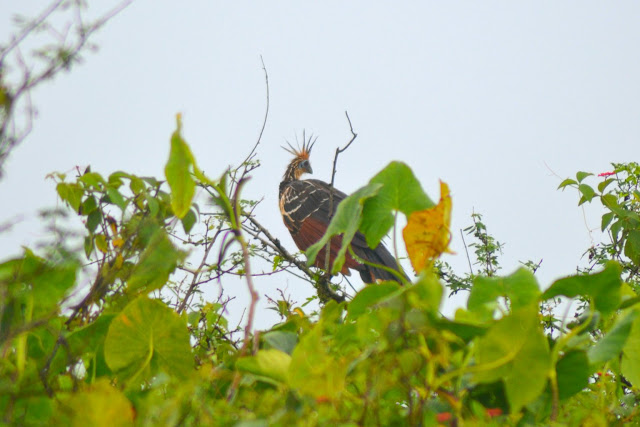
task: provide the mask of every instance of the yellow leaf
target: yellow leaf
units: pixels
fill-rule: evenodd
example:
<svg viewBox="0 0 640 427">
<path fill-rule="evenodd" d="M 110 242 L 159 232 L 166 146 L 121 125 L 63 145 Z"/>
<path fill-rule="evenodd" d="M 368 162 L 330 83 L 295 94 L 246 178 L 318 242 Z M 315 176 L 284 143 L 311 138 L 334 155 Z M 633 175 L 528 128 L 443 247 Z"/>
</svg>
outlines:
<svg viewBox="0 0 640 427">
<path fill-rule="evenodd" d="M 112 240 L 113 247 L 115 248 L 119 248 L 123 246 L 124 245 L 124 241 L 122 238 L 118 237 L 117 237 Z"/>
<path fill-rule="evenodd" d="M 115 266 L 118 270 L 119 269 L 123 266 L 124 261 L 123 257 L 121 253 L 118 253 L 116 257 Z"/>
<path fill-rule="evenodd" d="M 452 204 L 448 186 L 445 182 L 440 181 L 441 193 L 441 198 L 437 205 L 431 208 L 425 210 L 413 212 L 409 217 L 408 222 L 403 231 L 403 235 L 408 254 L 415 272 L 420 272 L 426 267 L 430 266 L 442 253 L 447 252 L 451 237 L 450 229 L 451 213 Z"/>
<path fill-rule="evenodd" d="M 108 253 L 109 249 L 109 245 L 104 234 L 100 234 L 95 236 L 95 243 L 98 249 L 103 253 Z"/>
</svg>

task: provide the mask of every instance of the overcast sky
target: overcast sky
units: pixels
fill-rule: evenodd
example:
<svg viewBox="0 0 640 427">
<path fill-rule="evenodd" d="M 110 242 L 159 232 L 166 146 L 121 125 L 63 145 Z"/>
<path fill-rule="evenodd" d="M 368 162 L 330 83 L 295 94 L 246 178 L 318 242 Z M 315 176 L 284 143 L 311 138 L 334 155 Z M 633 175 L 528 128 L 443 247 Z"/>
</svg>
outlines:
<svg viewBox="0 0 640 427">
<path fill-rule="evenodd" d="M 291 140 L 304 129 L 319 136 L 311 159 L 315 178 L 329 180 L 334 150 L 351 138 L 343 111 L 348 110 L 359 139 L 340 158 L 335 186 L 348 193 L 358 189 L 391 160 L 408 162 L 433 200 L 439 198 L 439 178 L 450 184 L 453 200 L 453 248 L 458 254 L 445 257 L 461 273 L 468 269 L 458 230 L 469 225 L 472 211 L 483 213 L 489 232 L 504 244 L 503 273 L 511 273 L 523 260 L 543 261 L 538 277 L 544 288 L 556 278 L 573 273 L 584 250 L 598 237 L 598 208 L 578 209 L 576 192 L 555 190 L 561 179 L 580 171 L 608 172 L 611 162 L 637 161 L 640 156 L 640 2 L 571 1 L 323 2 L 234 2 L 137 0 L 95 37 L 99 52 L 86 55 L 84 63 L 33 94 L 40 115 L 29 138 L 12 154 L 0 185 L 0 223 L 21 215 L 25 219 L 10 232 L 0 235 L 0 257 L 5 258 L 42 237 L 34 223 L 37 209 L 57 203 L 53 182 L 43 179 L 47 173 L 91 165 L 92 169 L 105 175 L 117 170 L 162 177 L 177 112 L 183 112 L 184 134 L 202 167 L 212 177 L 242 160 L 254 144 L 265 112 L 265 83 L 259 55 L 263 56 L 269 75 L 272 108 L 258 155 L 263 164 L 254 174 L 247 195 L 265 198 L 256 215 L 291 250 L 296 249 L 280 218 L 277 201 L 278 185 L 290 155 L 279 147 L 285 138 Z M 277 287 L 287 286 L 299 303 L 314 292 L 307 284 L 285 274 L 256 280 L 260 293 L 274 295 Z M 0 32 L 6 41 L 13 12 L 35 15 L 43 5 L 39 0 L 0 3 Z M 238 298 L 236 309 L 241 310 L 244 298 Z M 276 319 L 264 314 L 264 324 Z"/>
</svg>

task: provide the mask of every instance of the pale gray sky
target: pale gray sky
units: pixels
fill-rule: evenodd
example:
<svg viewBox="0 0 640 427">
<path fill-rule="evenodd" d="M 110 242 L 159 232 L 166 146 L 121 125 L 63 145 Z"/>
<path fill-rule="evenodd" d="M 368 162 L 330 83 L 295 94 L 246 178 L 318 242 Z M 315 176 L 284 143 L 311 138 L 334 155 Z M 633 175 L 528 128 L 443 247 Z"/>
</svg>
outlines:
<svg viewBox="0 0 640 427">
<path fill-rule="evenodd" d="M 544 288 L 555 278 L 572 273 L 591 240 L 588 229 L 600 226 L 596 207 L 587 208 L 587 226 L 575 193 L 555 191 L 560 181 L 550 170 L 565 178 L 580 170 L 603 172 L 610 169 L 610 162 L 634 161 L 640 158 L 640 3 L 587 1 L 307 2 L 186 2 L 137 0 L 94 38 L 101 50 L 86 56 L 85 63 L 38 90 L 33 96 L 40 113 L 33 134 L 13 153 L 0 186 L 0 223 L 23 213 L 26 219 L 11 232 L 0 235 L 0 256 L 4 258 L 40 237 L 34 223 L 36 209 L 56 204 L 53 182 L 43 179 L 47 173 L 88 165 L 105 175 L 116 170 L 162 177 L 176 112 L 183 112 L 184 133 L 202 167 L 213 177 L 244 158 L 256 140 L 264 112 L 265 90 L 259 55 L 263 55 L 270 79 L 271 111 L 259 153 L 262 163 L 248 189 L 251 196 L 266 196 L 256 214 L 292 251 L 295 247 L 280 219 L 276 191 L 289 156 L 279 145 L 304 129 L 319 135 L 312 159 L 316 178 L 329 180 L 334 149 L 350 139 L 344 111 L 348 110 L 359 138 L 340 158 L 336 186 L 346 192 L 354 191 L 393 159 L 408 162 L 433 200 L 439 198 L 438 178 L 448 182 L 453 196 L 454 255 L 445 258 L 462 272 L 467 266 L 457 229 L 469 225 L 471 211 L 481 212 L 491 233 L 505 244 L 504 274 L 516 269 L 520 260 L 544 260 L 538 276 Z M 289 275 L 257 279 L 261 295 L 286 285 L 300 303 L 314 290 Z M 12 12 L 35 14 L 43 5 L 39 0 L 0 3 L 0 32 L 6 40 Z"/>
</svg>

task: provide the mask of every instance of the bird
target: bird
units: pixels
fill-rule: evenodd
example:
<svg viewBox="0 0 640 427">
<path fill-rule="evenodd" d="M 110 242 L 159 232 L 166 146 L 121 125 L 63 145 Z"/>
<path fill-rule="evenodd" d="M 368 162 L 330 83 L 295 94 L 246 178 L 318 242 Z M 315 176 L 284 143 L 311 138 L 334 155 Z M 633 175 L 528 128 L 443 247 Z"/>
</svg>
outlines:
<svg viewBox="0 0 640 427">
<path fill-rule="evenodd" d="M 315 179 L 300 179 L 303 175 L 313 173 L 310 161 L 310 155 L 317 138 L 306 140 L 303 134 L 302 147 L 295 148 L 290 144 L 283 148 L 294 156 L 286 169 L 279 187 L 279 205 L 282 218 L 296 245 L 301 251 L 305 251 L 312 245 L 321 239 L 327 230 L 331 219 L 337 211 L 339 203 L 347 197 L 345 193 L 336 189 L 328 183 Z M 357 231 L 351 243 L 353 252 L 361 259 L 399 271 L 399 275 L 408 280 L 407 276 L 401 270 L 396 260 L 382 242 L 374 249 L 369 247 L 363 234 Z M 398 276 L 386 270 L 361 263 L 347 253 L 344 265 L 340 273 L 349 277 L 351 269 L 358 271 L 364 283 L 376 283 L 380 281 L 394 281 L 401 283 Z M 330 266 L 334 262 L 342 243 L 342 236 L 334 236 L 330 242 Z M 314 266 L 324 269 L 326 250 L 322 249 L 318 253 L 314 262 Z"/>
</svg>

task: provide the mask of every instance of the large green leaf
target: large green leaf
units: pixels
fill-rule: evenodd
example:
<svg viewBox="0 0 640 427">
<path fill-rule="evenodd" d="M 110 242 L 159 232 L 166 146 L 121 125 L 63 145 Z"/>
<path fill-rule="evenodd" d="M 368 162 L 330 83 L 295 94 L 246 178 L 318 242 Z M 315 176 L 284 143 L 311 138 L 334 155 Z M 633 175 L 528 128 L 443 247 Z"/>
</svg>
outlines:
<svg viewBox="0 0 640 427">
<path fill-rule="evenodd" d="M 388 282 L 379 284 L 367 286 L 358 292 L 348 304 L 348 310 L 347 319 L 355 319 L 367 311 L 367 309 L 373 306 L 388 296 L 393 294 L 402 288 L 397 283 L 393 282 Z"/>
<path fill-rule="evenodd" d="M 258 350 L 255 356 L 250 356 L 241 358 L 237 361 L 235 366 L 239 370 L 270 378 L 279 382 L 286 382 L 288 369 L 291 362 L 291 356 L 284 352 L 276 349 Z"/>
<path fill-rule="evenodd" d="M 55 264 L 36 255 L 30 249 L 26 249 L 23 257 L 7 261 L 0 265 L 0 286 L 5 282 L 10 292 L 22 292 L 28 288 L 33 297 L 34 316 L 42 315 L 57 310 L 59 303 L 76 281 L 76 273 L 79 267 L 78 262 L 70 257 Z"/>
<path fill-rule="evenodd" d="M 328 345 L 322 338 L 322 328 L 319 324 L 312 331 L 304 336 L 295 348 L 292 357 L 288 373 L 288 382 L 291 387 L 296 389 L 301 393 L 310 395 L 314 397 L 334 397 L 344 390 L 346 374 L 348 365 L 347 361 L 343 359 L 338 359 L 327 353 Z"/>
<path fill-rule="evenodd" d="M 71 395 L 62 401 L 56 425 L 89 426 L 106 427 L 134 425 L 134 409 L 131 403 L 123 393 L 115 387 L 109 384 L 108 380 L 103 380 Z"/>
<path fill-rule="evenodd" d="M 180 378 L 185 378 L 193 369 L 194 362 L 189 341 L 189 334 L 184 320 L 179 317 L 176 313 L 159 300 L 154 300 L 141 296 L 127 305 L 123 311 L 112 320 L 104 346 L 105 358 L 110 369 L 115 372 L 124 381 L 134 385 L 160 372 L 165 372 Z"/>
<path fill-rule="evenodd" d="M 631 331 L 632 324 L 640 312 L 635 309 L 625 316 L 621 318 L 605 336 L 588 350 L 589 361 L 593 364 L 600 364 L 606 362 L 619 355 L 623 348 Z"/>
<path fill-rule="evenodd" d="M 97 377 L 111 373 L 104 359 L 104 344 L 109 328 L 111 322 L 115 316 L 114 314 L 106 314 L 102 313 L 93 323 L 75 330 L 67 338 L 68 347 L 73 357 L 84 356 L 84 360 L 90 360 L 91 365 L 88 370 L 88 375 L 93 376 L 93 373 Z"/>
<path fill-rule="evenodd" d="M 631 230 L 628 234 L 626 240 L 624 251 L 625 255 L 630 258 L 636 266 L 640 266 L 640 230 Z"/>
<path fill-rule="evenodd" d="M 139 262 L 134 269 L 132 274 L 127 282 L 129 291 L 134 291 L 144 287 L 145 291 L 149 292 L 160 288 L 165 285 L 170 275 L 175 269 L 178 261 L 184 258 L 184 254 L 173 246 L 163 229 L 158 229 L 154 234 L 140 258 Z"/>
<path fill-rule="evenodd" d="M 411 307 L 416 308 L 423 312 L 429 312 L 433 314 L 438 314 L 444 293 L 444 288 L 438 277 L 432 271 L 423 271 L 414 285 L 403 288 L 406 293 L 408 301 Z"/>
<path fill-rule="evenodd" d="M 590 370 L 588 357 L 584 351 L 574 350 L 566 353 L 557 363 L 556 368 L 557 381 L 560 399 L 565 399 L 574 395 L 588 386 L 589 380 Z"/>
<path fill-rule="evenodd" d="M 522 308 L 503 318 L 490 328 L 484 336 L 478 339 L 476 355 L 477 367 L 474 379 L 479 382 L 493 382 L 500 379 L 504 382 L 507 397 L 512 411 L 517 412 L 525 405 L 537 398 L 545 389 L 551 361 L 550 353 L 547 339 L 543 332 L 538 317 L 538 304 L 533 304 L 528 307 Z"/>
<path fill-rule="evenodd" d="M 366 200 L 362 214 L 362 222 L 360 229 L 366 237 L 369 247 L 376 247 L 394 224 L 394 217 L 393 212 L 397 210 L 408 216 L 415 211 L 422 211 L 435 205 L 424 192 L 419 182 L 409 167 L 403 163 L 394 161 L 370 180 L 370 184 L 377 184 L 382 185 L 376 196 Z"/>
<path fill-rule="evenodd" d="M 374 196 L 381 189 L 381 184 L 370 184 L 361 188 L 341 202 L 323 238 L 307 249 L 306 253 L 309 264 L 313 264 L 317 255 L 320 250 L 325 250 L 326 245 L 331 237 L 342 233 L 342 245 L 331 270 L 334 275 L 341 270 L 344 264 L 346 251 L 360 225 L 363 206 L 366 200 Z"/>
<path fill-rule="evenodd" d="M 291 355 L 298 341 L 298 335 L 293 332 L 274 330 L 261 334 L 261 338 L 266 344 L 267 348 L 271 348 L 276 349 Z"/>
<path fill-rule="evenodd" d="M 181 135 L 181 121 L 178 115 L 177 124 L 177 128 L 171 138 L 171 146 L 169 158 L 165 168 L 165 174 L 168 183 L 171 189 L 171 204 L 174 214 L 179 218 L 183 218 L 189 211 L 191 206 L 191 202 L 195 193 L 195 181 L 192 176 L 195 162 L 190 149 L 186 142 Z"/>
<path fill-rule="evenodd" d="M 490 321 L 493 317 L 494 310 L 497 306 L 497 299 L 502 296 L 508 298 L 510 302 L 510 307 L 512 311 L 530 305 L 536 301 L 540 294 L 539 286 L 535 277 L 530 271 L 524 268 L 520 268 L 510 275 L 502 277 L 476 277 L 468 299 L 467 306 L 468 310 L 478 316 L 481 321 Z"/>
<path fill-rule="evenodd" d="M 560 295 L 566 296 L 570 298 L 581 296 L 593 299 L 595 308 L 604 314 L 609 314 L 618 308 L 621 300 L 621 266 L 616 262 L 610 261 L 606 265 L 604 270 L 598 273 L 587 275 L 578 275 L 572 276 L 558 280 L 551 285 L 543 294 L 541 298 L 544 300 Z"/>
</svg>

